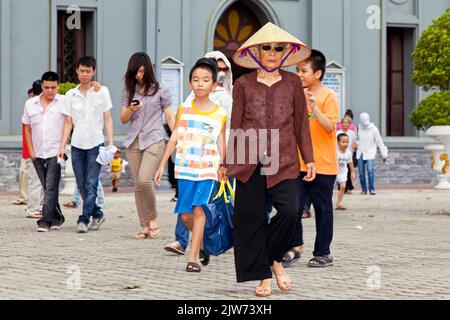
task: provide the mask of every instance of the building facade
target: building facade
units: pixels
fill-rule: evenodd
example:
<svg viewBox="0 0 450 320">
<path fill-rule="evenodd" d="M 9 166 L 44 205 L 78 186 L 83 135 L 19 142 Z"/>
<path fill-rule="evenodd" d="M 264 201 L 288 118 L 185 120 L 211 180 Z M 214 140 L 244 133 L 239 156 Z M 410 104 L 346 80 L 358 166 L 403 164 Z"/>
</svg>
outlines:
<svg viewBox="0 0 450 320">
<path fill-rule="evenodd" d="M 75 81 L 74 65 L 78 57 L 87 54 L 93 55 L 98 59 L 97 80 L 109 87 L 114 105 L 115 129 L 119 143 L 128 129 L 119 122 L 121 92 L 123 88 L 123 79 L 129 57 L 135 52 L 145 51 L 151 56 L 159 77 L 164 84 L 171 86 L 175 104 L 188 95 L 187 78 L 191 65 L 208 51 L 220 50 L 229 56 L 266 22 L 272 22 L 284 28 L 310 46 L 324 52 L 331 64 L 329 81 L 340 95 L 342 111 L 352 109 L 356 115 L 368 111 L 373 121 L 380 129 L 394 156 L 383 177 L 388 183 L 426 183 L 431 181 L 432 173 L 428 166 L 428 156 L 421 148 L 433 141 L 414 129 L 407 117 L 425 94 L 411 83 L 412 61 L 411 53 L 423 29 L 450 7 L 450 0 L 135 0 L 0 0 L 0 189 L 16 189 L 21 146 L 21 117 L 28 87 L 44 72 L 50 70 L 58 71 L 64 81 Z M 236 78 L 247 71 L 234 66 Z M 408 170 L 420 171 L 419 178 L 412 178 Z M 403 174 L 399 174 L 397 165 L 403 165 Z"/>
</svg>

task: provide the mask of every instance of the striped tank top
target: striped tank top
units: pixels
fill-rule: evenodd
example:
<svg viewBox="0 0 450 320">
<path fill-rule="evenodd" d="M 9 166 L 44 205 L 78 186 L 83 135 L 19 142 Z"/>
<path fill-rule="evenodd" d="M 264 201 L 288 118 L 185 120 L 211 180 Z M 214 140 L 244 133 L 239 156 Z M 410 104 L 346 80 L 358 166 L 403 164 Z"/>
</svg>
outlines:
<svg viewBox="0 0 450 320">
<path fill-rule="evenodd" d="M 212 111 L 207 113 L 199 111 L 195 106 L 195 100 L 188 104 L 184 103 L 180 105 L 177 116 L 179 121 L 178 134 L 178 141 L 176 149 L 175 172 L 175 178 L 194 181 L 211 180 L 217 180 L 217 173 L 220 163 L 220 156 L 218 148 L 218 139 L 228 117 L 226 110 L 219 106 Z"/>
</svg>

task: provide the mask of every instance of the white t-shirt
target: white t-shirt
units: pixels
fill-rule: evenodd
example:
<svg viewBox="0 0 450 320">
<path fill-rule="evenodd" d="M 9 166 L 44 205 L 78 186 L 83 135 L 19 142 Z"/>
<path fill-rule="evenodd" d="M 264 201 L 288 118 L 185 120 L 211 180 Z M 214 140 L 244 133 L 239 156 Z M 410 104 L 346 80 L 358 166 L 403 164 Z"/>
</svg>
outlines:
<svg viewBox="0 0 450 320">
<path fill-rule="evenodd" d="M 79 86 L 66 92 L 66 101 L 63 113 L 66 115 L 71 117 L 74 125 L 74 129 L 71 140 L 71 145 L 79 149 L 85 150 L 89 150 L 104 143 L 105 140 L 103 131 L 104 125 L 104 113 L 110 111 L 113 107 L 109 91 L 106 87 L 102 86 L 100 91 L 96 93 L 94 89 L 89 89 L 85 97 L 79 90 Z"/>
<path fill-rule="evenodd" d="M 339 172 L 337 178 L 337 182 L 340 183 L 344 183 L 347 181 L 348 171 L 348 164 L 352 163 L 352 154 L 353 153 L 348 150 L 344 153 L 340 150 L 338 148 L 337 152 L 338 154 L 339 168 Z"/>
</svg>

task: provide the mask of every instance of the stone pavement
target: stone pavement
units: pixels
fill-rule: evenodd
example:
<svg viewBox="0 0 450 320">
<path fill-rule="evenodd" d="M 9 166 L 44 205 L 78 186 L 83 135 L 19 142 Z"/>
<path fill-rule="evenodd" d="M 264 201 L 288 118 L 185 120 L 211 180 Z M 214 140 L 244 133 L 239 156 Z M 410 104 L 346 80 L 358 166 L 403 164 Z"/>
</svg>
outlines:
<svg viewBox="0 0 450 320">
<path fill-rule="evenodd" d="M 100 231 L 81 235 L 75 233 L 75 222 L 80 210 L 64 210 L 67 221 L 62 231 L 40 234 L 36 232 L 35 221 L 24 218 L 23 208 L 9 205 L 16 197 L 9 195 L 0 195 L 0 299 L 155 299 L 159 300 L 174 299 L 255 299 L 253 292 L 256 283 L 240 284 L 235 283 L 234 264 L 232 251 L 218 258 L 213 257 L 211 264 L 198 275 L 186 274 L 185 269 L 185 257 L 176 257 L 164 251 L 163 246 L 172 239 L 176 220 L 172 212 L 174 205 L 169 200 L 173 194 L 161 191 L 158 195 L 160 212 L 160 223 L 163 235 L 160 239 L 139 241 L 131 238 L 139 229 L 132 194 L 107 194 L 106 222 Z M 350 210 L 336 214 L 333 250 L 336 266 L 323 270 L 308 269 L 306 264 L 311 255 L 314 233 L 314 222 L 311 218 L 305 222 L 306 255 L 298 264 L 289 270 L 295 288 L 287 295 L 276 290 L 270 299 L 314 300 L 319 299 L 450 299 L 450 192 L 430 190 L 381 190 L 376 197 L 355 195 L 345 198 L 345 204 Z M 61 203 L 69 199 L 63 198 Z"/>
</svg>

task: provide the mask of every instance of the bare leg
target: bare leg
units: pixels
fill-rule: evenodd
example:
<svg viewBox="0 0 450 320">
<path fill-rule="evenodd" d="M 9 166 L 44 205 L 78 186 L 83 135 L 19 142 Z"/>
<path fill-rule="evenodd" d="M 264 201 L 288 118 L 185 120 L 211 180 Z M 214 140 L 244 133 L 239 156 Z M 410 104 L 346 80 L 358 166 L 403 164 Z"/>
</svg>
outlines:
<svg viewBox="0 0 450 320">
<path fill-rule="evenodd" d="M 272 267 L 272 269 L 276 277 L 277 283 L 277 284 L 280 290 L 285 291 L 289 291 L 292 287 L 292 283 L 290 278 L 284 268 L 282 264 L 275 261 Z"/>
<path fill-rule="evenodd" d="M 340 188 L 339 190 L 338 197 L 337 208 L 341 208 L 342 206 L 342 204 L 345 192 L 346 184 L 344 183 L 342 184 L 340 184 Z"/>
<path fill-rule="evenodd" d="M 200 207 L 195 207 L 193 217 L 194 215 L 194 222 L 192 234 L 192 244 L 188 260 L 188 262 L 196 262 L 198 257 L 202 242 L 203 238 L 205 222 L 206 221 L 206 217 L 202 208 Z"/>
</svg>

